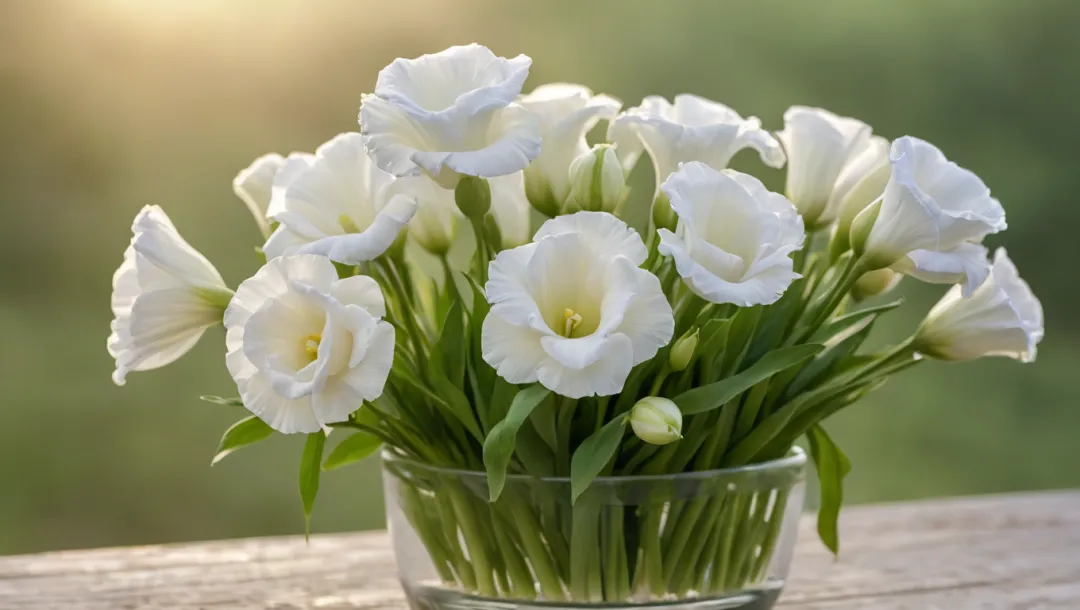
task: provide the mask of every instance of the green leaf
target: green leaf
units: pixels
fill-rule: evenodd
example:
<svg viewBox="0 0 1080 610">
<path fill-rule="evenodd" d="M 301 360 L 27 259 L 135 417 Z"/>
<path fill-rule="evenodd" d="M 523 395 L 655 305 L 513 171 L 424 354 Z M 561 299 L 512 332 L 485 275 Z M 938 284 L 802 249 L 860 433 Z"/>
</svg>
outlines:
<svg viewBox="0 0 1080 610">
<path fill-rule="evenodd" d="M 726 379 L 687 391 L 673 399 L 684 415 L 705 412 L 719 407 L 760 382 L 819 353 L 824 347 L 816 344 L 805 344 L 775 350 L 767 354 L 747 370 Z"/>
<path fill-rule="evenodd" d="M 262 440 L 268 437 L 273 433 L 273 429 L 256 416 L 251 416 L 237 422 L 227 429 L 222 437 L 217 450 L 210 465 L 213 466 L 235 450 Z"/>
<path fill-rule="evenodd" d="M 583 441 L 574 453 L 571 460 L 570 476 L 571 480 L 571 500 L 572 504 L 580 497 L 613 457 L 621 442 L 629 417 L 626 413 L 613 419 Z"/>
<path fill-rule="evenodd" d="M 557 451 L 558 447 L 558 437 L 556 419 L 556 401 L 549 398 L 531 413 L 530 422 L 535 430 L 552 451 Z"/>
<path fill-rule="evenodd" d="M 819 354 L 799 371 L 786 390 L 784 395 L 790 398 L 800 393 L 806 389 L 817 385 L 834 371 L 838 363 L 850 356 L 863 344 L 871 331 L 876 316 L 870 315 L 860 319 L 855 323 L 829 338 L 825 344 L 825 350 Z"/>
<path fill-rule="evenodd" d="M 322 465 L 322 470 L 327 471 L 360 461 L 372 454 L 382 445 L 382 441 L 374 435 L 362 431 L 358 431 L 345 439 L 333 449 Z"/>
<path fill-rule="evenodd" d="M 208 395 L 199 396 L 199 399 L 214 404 L 229 406 L 243 406 L 243 402 L 241 398 L 226 398 L 218 396 Z"/>
<path fill-rule="evenodd" d="M 538 383 L 520 391 L 515 397 L 505 417 L 493 427 L 483 444 L 483 460 L 487 472 L 490 498 L 492 502 L 498 499 L 505 483 L 505 477 L 514 449 L 518 431 L 533 410 L 551 393 Z"/>
<path fill-rule="evenodd" d="M 817 527 L 822 542 L 837 556 L 839 549 L 838 519 L 843 499 L 842 481 L 851 469 L 850 461 L 819 424 L 808 429 L 807 435 L 809 440 L 811 456 L 814 462 L 820 484 L 821 496 Z"/>
<path fill-rule="evenodd" d="M 866 318 L 875 314 L 883 313 L 901 306 L 905 302 L 902 298 L 887 303 L 851 312 L 832 320 L 820 330 L 816 332 L 811 340 L 813 342 L 823 342 L 849 328 L 858 324 Z"/>
<path fill-rule="evenodd" d="M 326 436 L 323 431 L 308 434 L 301 459 L 299 478 L 299 488 L 305 515 L 305 538 L 310 537 L 310 519 L 319 487 L 322 457 Z"/>
<path fill-rule="evenodd" d="M 723 356 L 723 363 L 722 368 L 723 374 L 729 375 L 739 370 L 740 365 L 749 348 L 751 342 L 762 316 L 762 305 L 748 308 L 740 308 L 732 320 L 728 333 L 727 342 Z"/>
<path fill-rule="evenodd" d="M 446 315 L 435 350 L 441 355 L 442 369 L 450 381 L 460 388 L 464 384 L 465 361 L 462 351 L 464 345 L 464 318 L 460 300 L 455 299 L 451 305 Z"/>
</svg>

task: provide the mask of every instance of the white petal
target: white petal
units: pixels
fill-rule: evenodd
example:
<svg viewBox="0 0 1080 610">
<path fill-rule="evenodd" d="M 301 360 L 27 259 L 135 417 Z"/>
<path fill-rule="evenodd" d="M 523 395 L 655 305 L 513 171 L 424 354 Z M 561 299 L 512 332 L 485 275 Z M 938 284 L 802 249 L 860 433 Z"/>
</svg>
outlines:
<svg viewBox="0 0 1080 610">
<path fill-rule="evenodd" d="M 928 283 L 948 284 L 963 283 L 963 296 L 968 297 L 989 276 L 990 268 L 987 249 L 980 244 L 964 243 L 946 252 L 937 252 L 930 250 L 917 250 L 910 253 L 893 266 L 895 270 Z"/>
<path fill-rule="evenodd" d="M 618 116 L 608 124 L 607 139 L 616 146 L 616 152 L 625 175 L 630 174 L 644 150 L 644 146 L 634 126 L 637 122 L 626 114 Z"/>
<path fill-rule="evenodd" d="M 311 397 L 296 399 L 288 399 L 275 392 L 265 376 L 258 373 L 243 381 L 238 381 L 238 386 L 245 407 L 274 429 L 285 434 L 298 433 L 313 433 L 321 430 L 321 426 L 314 413 Z"/>
<path fill-rule="evenodd" d="M 566 367 L 553 358 L 547 358 L 539 365 L 537 376 L 540 383 L 555 393 L 571 398 L 581 398 L 594 395 L 605 396 L 616 394 L 621 391 L 632 367 L 632 347 L 630 339 L 620 333 L 608 336 L 595 354 L 592 364 L 581 369 L 574 369 Z"/>
<path fill-rule="evenodd" d="M 839 217 L 839 226 L 846 230 L 855 216 L 882 195 L 890 175 L 889 152 L 889 141 L 879 136 L 872 136 L 864 149 L 853 158 L 841 172 L 837 180 L 825 210 L 820 220 L 827 223 Z"/>
<path fill-rule="evenodd" d="M 648 252 L 639 234 L 616 216 L 605 212 L 596 212 L 582 211 L 574 214 L 559 216 L 545 222 L 534 236 L 534 241 L 539 241 L 547 236 L 569 233 L 581 233 L 585 238 L 597 257 L 623 256 L 631 260 L 636 265 L 642 265 L 648 256 Z"/>
<path fill-rule="evenodd" d="M 234 192 L 248 207 L 264 236 L 269 235 L 269 224 L 267 218 L 267 210 L 272 194 L 272 189 L 275 176 L 286 160 L 280 154 L 272 153 L 258 158 L 248 167 L 240 172 L 233 181 Z"/>
<path fill-rule="evenodd" d="M 395 196 L 377 215 L 369 227 L 360 233 L 352 233 L 327 237 L 303 246 L 296 251 L 300 254 L 317 254 L 343 264 L 355 265 L 372 260 L 386 252 L 406 226 L 416 211 L 417 205 L 415 201 L 405 196 Z"/>
<path fill-rule="evenodd" d="M 254 312 L 258 310 L 267 301 L 278 297 L 290 291 L 292 281 L 297 281 L 328 292 L 338 279 L 337 272 L 330 260 L 324 257 L 312 255 L 296 255 L 272 259 L 253 276 L 240 284 L 224 316 L 225 328 L 243 327 Z M 236 346 L 229 345 L 230 351 Z"/>
<path fill-rule="evenodd" d="M 372 401 L 381 395 L 393 363 L 395 330 L 392 325 L 387 322 L 379 321 L 370 335 L 363 360 L 359 362 L 352 362 L 350 371 L 344 376 L 345 381 L 365 400 Z"/>
<path fill-rule="evenodd" d="M 381 289 L 378 284 L 373 278 L 363 275 L 357 275 L 335 281 L 330 290 L 330 295 L 342 303 L 348 305 L 356 305 L 362 308 L 375 318 L 382 318 L 385 314 L 385 302 Z"/>
<path fill-rule="evenodd" d="M 137 253 L 143 256 L 155 267 L 191 286 L 211 288 L 225 288 L 225 284 L 220 275 L 214 267 L 204 256 L 189 245 L 179 234 L 163 210 L 157 206 L 145 206 L 137 216 L 132 227 L 134 235 L 131 245 Z M 141 277 L 145 271 L 140 267 L 139 272 Z"/>
<path fill-rule="evenodd" d="M 119 385 L 123 385 L 127 372 L 151 370 L 172 363 L 192 348 L 206 329 L 221 320 L 221 310 L 208 304 L 189 290 L 182 288 L 157 290 L 139 295 L 135 300 L 128 315 L 117 317 L 112 326 L 112 332 L 107 343 L 110 353 L 117 360 L 113 380 Z"/>
<path fill-rule="evenodd" d="M 509 60 L 496 56 L 487 48 L 477 44 L 455 46 L 438 53 L 424 55 L 415 59 L 397 59 L 378 73 L 375 94 L 418 115 L 450 111 L 474 114 L 494 106 L 499 107 L 509 104 L 520 92 L 531 66 L 531 59 L 523 54 Z"/>
<path fill-rule="evenodd" d="M 504 176 L 493 177 L 488 180 L 492 198 L 491 209 L 500 228 L 503 249 L 513 248 L 529 242 L 531 207 L 526 196 L 524 182 L 524 177 L 522 171 Z"/>
<path fill-rule="evenodd" d="M 418 150 L 412 153 L 411 160 L 433 177 L 437 177 L 447 168 L 458 174 L 483 177 L 492 177 L 506 175 L 522 170 L 540 154 L 541 144 L 539 122 L 526 110 L 514 103 L 505 108 L 495 111 L 489 124 L 483 126 L 484 130 L 469 138 L 483 137 L 481 149 L 469 149 L 461 143 L 442 138 L 434 143 L 436 150 L 432 151 Z"/>
<path fill-rule="evenodd" d="M 674 321 L 672 309 L 658 279 L 653 274 L 641 269 L 634 269 L 637 280 L 637 295 L 623 313 L 622 323 L 618 326 L 617 331 L 627 336 L 631 340 L 633 356 L 632 364 L 636 365 L 652 358 L 660 348 L 666 345 L 671 341 L 674 331 Z"/>
<path fill-rule="evenodd" d="M 540 342 L 543 335 L 532 328 L 519 326 L 509 323 L 493 310 L 483 321 L 481 341 L 483 359 L 495 369 L 498 375 L 511 383 L 518 384 L 537 382 L 539 366 L 547 357 Z"/>
<path fill-rule="evenodd" d="M 265 214 L 266 218 L 273 218 L 276 214 L 285 210 L 285 192 L 292 182 L 315 162 L 315 155 L 308 153 L 294 152 L 288 156 L 274 176 L 271 188 L 271 197 L 268 203 Z"/>
<path fill-rule="evenodd" d="M 529 280 L 529 263 L 537 248 L 536 244 L 527 244 L 516 248 L 498 253 L 495 259 L 489 266 L 489 278 L 485 286 L 485 293 L 488 301 L 492 306 L 492 311 L 511 325 L 537 328 L 544 325 L 543 318 L 532 295 Z"/>
</svg>

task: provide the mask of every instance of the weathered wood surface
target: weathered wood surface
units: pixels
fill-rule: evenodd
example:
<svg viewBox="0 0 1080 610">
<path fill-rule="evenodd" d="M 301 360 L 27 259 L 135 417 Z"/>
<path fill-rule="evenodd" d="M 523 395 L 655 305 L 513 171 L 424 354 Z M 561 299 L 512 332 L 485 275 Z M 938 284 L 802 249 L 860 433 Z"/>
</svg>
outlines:
<svg viewBox="0 0 1080 610">
<path fill-rule="evenodd" d="M 816 540 L 810 516 L 803 521 L 792 577 L 780 606 L 788 610 L 857 610 L 1080 609 L 1080 491 L 956 499 L 850 508 L 842 516 L 842 555 L 835 561 Z M 153 609 L 162 608 L 313 609 L 404 608 L 388 540 L 384 532 L 315 536 L 307 546 L 300 536 L 0 557 L 0 609 Z"/>
</svg>

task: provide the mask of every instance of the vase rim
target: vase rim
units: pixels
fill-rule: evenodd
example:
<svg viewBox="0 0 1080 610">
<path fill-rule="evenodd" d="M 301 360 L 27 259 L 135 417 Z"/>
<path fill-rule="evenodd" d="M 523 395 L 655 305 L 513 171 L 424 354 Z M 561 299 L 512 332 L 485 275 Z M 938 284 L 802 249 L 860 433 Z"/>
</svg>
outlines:
<svg viewBox="0 0 1080 610">
<path fill-rule="evenodd" d="M 800 468 L 806 464 L 807 458 L 806 452 L 800 447 L 794 445 L 784 457 L 736 467 L 672 473 L 629 475 L 620 476 L 616 475 L 598 476 L 593 480 L 594 484 L 620 484 L 680 480 L 686 481 L 701 480 L 760 472 L 777 471 Z M 402 463 L 428 470 L 433 473 L 463 477 L 487 478 L 487 471 L 438 466 L 401 455 L 392 449 L 384 447 L 380 453 L 381 460 Z M 509 474 L 505 475 L 507 481 L 515 480 L 562 484 L 570 485 L 571 477 L 545 476 L 540 477 L 524 474 Z"/>
</svg>

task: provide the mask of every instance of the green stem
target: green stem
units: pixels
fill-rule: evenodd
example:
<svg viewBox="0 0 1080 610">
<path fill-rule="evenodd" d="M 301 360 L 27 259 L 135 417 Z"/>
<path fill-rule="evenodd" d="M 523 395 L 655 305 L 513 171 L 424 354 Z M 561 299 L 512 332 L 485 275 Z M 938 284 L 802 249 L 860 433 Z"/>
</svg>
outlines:
<svg viewBox="0 0 1080 610">
<path fill-rule="evenodd" d="M 493 597 L 497 596 L 492 570 L 492 565 L 487 552 L 486 544 L 465 493 L 451 485 L 446 487 L 458 521 L 473 567 L 475 575 L 477 592 L 484 596 Z"/>
</svg>

